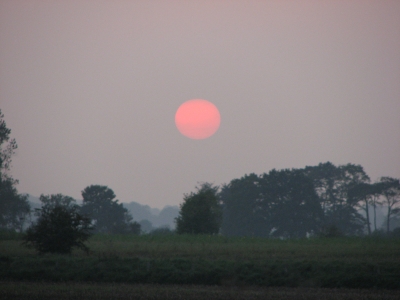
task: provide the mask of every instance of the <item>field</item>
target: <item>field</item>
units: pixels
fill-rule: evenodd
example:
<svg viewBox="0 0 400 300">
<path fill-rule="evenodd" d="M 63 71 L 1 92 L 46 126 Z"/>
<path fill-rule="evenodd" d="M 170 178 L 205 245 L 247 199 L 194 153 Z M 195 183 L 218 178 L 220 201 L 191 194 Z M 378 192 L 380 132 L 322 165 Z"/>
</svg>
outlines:
<svg viewBox="0 0 400 300">
<path fill-rule="evenodd" d="M 388 297 L 393 295 L 400 299 L 400 239 L 370 238 L 322 238 L 295 240 L 286 240 L 251 238 L 229 238 L 218 236 L 182 236 L 176 235 L 154 236 L 127 236 L 98 235 L 91 238 L 87 244 L 92 251 L 88 254 L 78 250 L 69 255 L 38 255 L 34 250 L 23 247 L 20 240 L 0 240 L 0 298 L 34 299 L 36 294 L 40 299 L 50 299 L 57 293 L 62 294 L 65 300 L 83 295 L 87 298 L 108 299 L 115 297 L 123 299 L 176 299 L 183 295 L 182 299 L 188 298 L 195 299 L 207 298 L 212 299 L 261 299 L 267 297 L 275 299 L 397 299 Z M 103 295 L 111 295 L 103 298 L 97 295 L 100 290 Z"/>
</svg>

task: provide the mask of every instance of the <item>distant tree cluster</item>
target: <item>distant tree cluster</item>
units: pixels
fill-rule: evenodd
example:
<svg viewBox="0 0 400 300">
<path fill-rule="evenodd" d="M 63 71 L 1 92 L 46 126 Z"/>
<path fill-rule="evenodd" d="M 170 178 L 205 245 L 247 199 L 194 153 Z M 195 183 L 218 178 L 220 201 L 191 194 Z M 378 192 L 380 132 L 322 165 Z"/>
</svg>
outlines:
<svg viewBox="0 0 400 300">
<path fill-rule="evenodd" d="M 140 234 L 140 225 L 136 222 L 132 222 L 132 218 L 128 213 L 127 209 L 114 198 L 116 197 L 113 191 L 106 186 L 92 185 L 82 191 L 83 202 L 82 206 L 77 205 L 75 199 L 59 194 L 45 196 L 44 194 L 40 196 L 42 207 L 36 211 L 37 221 L 28 228 L 24 236 L 24 243 L 28 246 L 32 246 L 42 253 L 50 252 L 53 253 L 70 253 L 75 246 L 85 251 L 89 250 L 83 243 L 94 233 L 127 234 Z"/>
<path fill-rule="evenodd" d="M 179 217 L 176 219 L 177 233 L 204 234 L 212 234 L 219 233 L 229 236 L 249 236 L 291 238 L 301 238 L 309 235 L 330 236 L 372 234 L 371 224 L 377 231 L 376 216 L 376 210 L 379 205 L 384 205 L 388 208 L 387 215 L 386 232 L 390 233 L 390 222 L 400 215 L 400 184 L 398 179 L 383 176 L 377 183 L 371 183 L 368 176 L 360 165 L 349 164 L 336 166 L 328 162 L 313 166 L 308 166 L 302 169 L 294 169 L 274 170 L 260 175 L 250 174 L 234 180 L 222 186 L 221 190 L 207 183 L 197 188 L 197 192 L 184 196 L 184 201 L 181 205 Z M 365 216 L 361 215 L 360 210 L 365 212 Z"/>
<path fill-rule="evenodd" d="M 134 234 L 140 234 L 140 224 L 132 221 L 133 219 L 126 208 L 116 200 L 116 196 L 112 190 L 106 186 L 96 185 L 87 186 L 82 192 L 83 202 L 81 209 L 81 213 L 88 216 L 91 219 L 94 226 L 94 233 L 125 234 L 129 233 Z"/>
<path fill-rule="evenodd" d="M 360 165 L 351 164 L 336 166 L 328 162 L 314 166 L 310 166 L 300 169 L 273 170 L 261 175 L 252 174 L 233 180 L 228 184 L 223 186 L 220 195 L 223 212 L 222 234 L 238 236 L 293 237 L 304 237 L 308 234 L 327 234 L 335 232 L 345 235 L 363 235 L 365 230 L 371 235 L 371 207 L 374 213 L 374 225 L 376 230 L 376 207 L 384 202 L 388 205 L 387 232 L 390 232 L 390 221 L 393 216 L 399 213 L 400 195 L 400 185 L 398 179 L 383 177 L 379 182 L 371 184 L 368 176 Z M 360 208 L 366 212 L 366 218 L 358 212 Z"/>
</svg>

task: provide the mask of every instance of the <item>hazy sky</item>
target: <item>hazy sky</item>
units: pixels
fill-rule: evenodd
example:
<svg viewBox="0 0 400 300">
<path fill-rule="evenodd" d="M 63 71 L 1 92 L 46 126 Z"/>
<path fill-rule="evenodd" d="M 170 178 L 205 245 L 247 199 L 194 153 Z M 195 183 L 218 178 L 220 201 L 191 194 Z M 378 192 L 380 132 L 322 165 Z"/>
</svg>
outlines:
<svg viewBox="0 0 400 300">
<path fill-rule="evenodd" d="M 0 0 L 0 107 L 19 147 L 13 161 L 12 176 L 20 180 L 18 191 L 34 195 L 60 193 L 81 199 L 81 192 L 87 185 L 100 184 L 112 188 L 121 202 L 134 201 L 156 207 L 181 204 L 184 193 L 192 192 L 199 182 L 227 183 L 231 180 L 253 172 L 259 174 L 273 169 L 298 168 L 329 161 L 337 165 L 349 163 L 361 164 L 373 181 L 382 176 L 400 177 L 400 1 L 369 0 L 351 1 L 266 1 L 141 1 L 36 1 Z M 181 135 L 175 127 L 174 116 L 180 104 L 192 98 L 208 99 L 220 109 L 221 125 L 216 134 L 206 140 L 192 140 Z"/>
</svg>

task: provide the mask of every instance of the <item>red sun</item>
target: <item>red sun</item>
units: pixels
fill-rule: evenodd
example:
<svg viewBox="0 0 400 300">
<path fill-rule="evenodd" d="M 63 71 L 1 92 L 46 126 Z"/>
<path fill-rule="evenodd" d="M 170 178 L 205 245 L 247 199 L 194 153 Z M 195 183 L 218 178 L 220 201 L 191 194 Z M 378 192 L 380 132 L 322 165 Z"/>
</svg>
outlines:
<svg viewBox="0 0 400 300">
<path fill-rule="evenodd" d="M 206 100 L 200 99 L 193 99 L 185 102 L 179 107 L 175 115 L 175 123 L 177 127 L 181 134 L 192 139 L 204 139 L 209 137 L 213 135 L 218 129 L 220 125 L 220 114 L 216 106 L 212 103 Z"/>
</svg>

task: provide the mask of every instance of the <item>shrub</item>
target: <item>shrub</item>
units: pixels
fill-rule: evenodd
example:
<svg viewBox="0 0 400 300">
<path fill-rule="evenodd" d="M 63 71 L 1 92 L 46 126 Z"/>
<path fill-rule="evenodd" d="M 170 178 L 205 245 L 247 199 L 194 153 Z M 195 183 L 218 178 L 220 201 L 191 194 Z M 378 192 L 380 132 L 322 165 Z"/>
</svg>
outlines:
<svg viewBox="0 0 400 300">
<path fill-rule="evenodd" d="M 37 223 L 28 228 L 23 237 L 24 243 L 27 246 L 32 246 L 40 253 L 56 253 L 67 254 L 71 253 L 73 247 L 76 247 L 88 252 L 88 247 L 84 243 L 90 236 L 90 231 L 92 228 L 90 225 L 91 221 L 90 219 L 79 214 L 77 206 L 68 207 L 64 206 L 56 206 L 54 207 L 43 207 L 38 213 L 39 217 Z"/>
<path fill-rule="evenodd" d="M 208 183 L 205 183 L 196 188 L 198 192 L 184 195 L 184 201 L 180 206 L 179 216 L 176 219 L 176 232 L 179 234 L 218 234 L 222 219 L 222 212 L 221 207 L 219 204 L 218 191 L 218 187 L 215 187 Z"/>
</svg>

